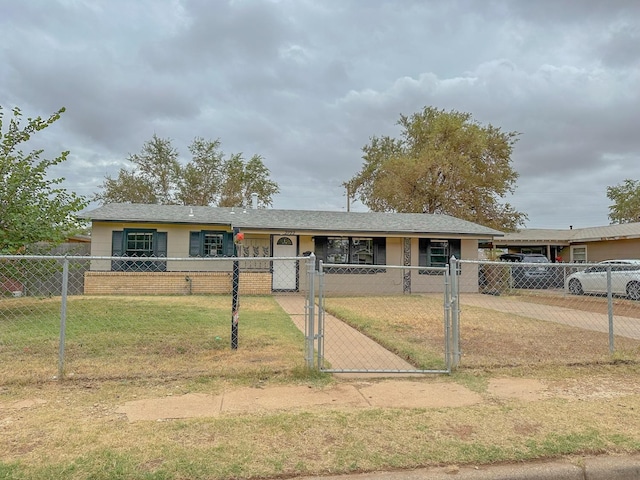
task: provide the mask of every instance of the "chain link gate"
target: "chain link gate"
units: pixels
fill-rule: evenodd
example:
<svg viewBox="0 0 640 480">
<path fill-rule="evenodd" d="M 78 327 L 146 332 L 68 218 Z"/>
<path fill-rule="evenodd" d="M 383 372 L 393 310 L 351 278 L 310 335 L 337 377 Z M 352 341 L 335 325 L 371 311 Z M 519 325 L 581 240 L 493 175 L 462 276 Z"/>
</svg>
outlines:
<svg viewBox="0 0 640 480">
<path fill-rule="evenodd" d="M 449 275 L 450 267 L 420 267 L 383 265 L 331 264 L 320 261 L 318 270 L 314 272 L 314 265 L 308 265 L 309 290 L 305 310 L 306 361 L 309 367 L 316 365 L 319 370 L 329 373 L 374 374 L 449 374 L 458 362 L 456 277 Z M 402 332 L 416 326 L 423 332 L 416 337 L 407 338 Z"/>
</svg>

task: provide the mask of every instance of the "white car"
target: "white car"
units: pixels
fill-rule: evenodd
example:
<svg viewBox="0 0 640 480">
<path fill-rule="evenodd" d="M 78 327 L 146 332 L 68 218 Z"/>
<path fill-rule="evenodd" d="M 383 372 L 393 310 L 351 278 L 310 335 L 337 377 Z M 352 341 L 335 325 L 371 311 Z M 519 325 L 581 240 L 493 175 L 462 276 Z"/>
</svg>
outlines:
<svg viewBox="0 0 640 480">
<path fill-rule="evenodd" d="M 611 269 L 611 289 L 613 294 L 626 296 L 633 300 L 640 300 L 640 260 L 636 259 L 622 259 L 620 260 L 609 260 L 600 262 L 568 276 L 565 281 L 565 290 L 574 295 L 581 295 L 585 293 L 600 294 L 607 294 L 607 270 Z"/>
</svg>

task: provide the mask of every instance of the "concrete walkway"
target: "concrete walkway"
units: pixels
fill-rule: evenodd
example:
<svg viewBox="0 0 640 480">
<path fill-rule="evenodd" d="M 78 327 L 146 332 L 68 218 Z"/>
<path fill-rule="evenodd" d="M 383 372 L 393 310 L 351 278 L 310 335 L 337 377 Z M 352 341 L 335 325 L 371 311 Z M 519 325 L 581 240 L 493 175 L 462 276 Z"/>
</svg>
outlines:
<svg viewBox="0 0 640 480">
<path fill-rule="evenodd" d="M 324 358 L 330 369 L 354 370 L 350 372 L 337 374 L 339 376 L 353 378 L 379 376 L 403 376 L 424 375 L 419 373 L 411 373 L 417 369 L 412 365 L 353 328 L 331 315 L 325 314 Z M 297 327 L 305 334 L 305 297 L 299 294 L 285 294 L 274 297 L 285 312 L 289 314 Z"/>
</svg>

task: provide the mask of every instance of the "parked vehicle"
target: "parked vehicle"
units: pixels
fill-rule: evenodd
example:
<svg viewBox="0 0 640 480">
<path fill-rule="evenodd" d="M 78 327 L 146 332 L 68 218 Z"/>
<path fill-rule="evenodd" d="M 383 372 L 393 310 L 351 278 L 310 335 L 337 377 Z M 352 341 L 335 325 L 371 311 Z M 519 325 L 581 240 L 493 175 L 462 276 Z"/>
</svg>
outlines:
<svg viewBox="0 0 640 480">
<path fill-rule="evenodd" d="M 513 262 L 522 265 L 514 265 L 511 269 L 511 275 L 514 288 L 549 288 L 554 286 L 555 273 L 550 261 L 545 255 L 537 254 L 508 253 L 500 256 L 499 259 L 505 262 Z"/>
<path fill-rule="evenodd" d="M 636 259 L 623 259 L 621 260 L 611 260 L 603 261 L 588 267 L 582 271 L 576 272 L 568 276 L 565 281 L 565 290 L 570 293 L 576 295 L 581 295 L 586 293 L 597 294 L 608 294 L 607 279 L 607 271 L 611 269 L 611 290 L 613 294 L 626 296 L 633 300 L 640 300 L 640 260 Z"/>
</svg>

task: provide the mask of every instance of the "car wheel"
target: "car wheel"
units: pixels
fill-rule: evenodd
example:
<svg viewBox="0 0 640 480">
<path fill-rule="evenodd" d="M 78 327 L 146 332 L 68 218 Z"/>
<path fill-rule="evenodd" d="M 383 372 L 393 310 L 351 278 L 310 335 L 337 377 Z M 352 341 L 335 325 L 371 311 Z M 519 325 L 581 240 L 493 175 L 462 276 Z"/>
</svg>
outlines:
<svg viewBox="0 0 640 480">
<path fill-rule="evenodd" d="M 576 279 L 571 279 L 569 282 L 568 288 L 570 293 L 576 295 L 582 295 L 584 292 L 580 281 Z"/>
<path fill-rule="evenodd" d="M 640 282 L 633 281 L 628 284 L 626 288 L 627 295 L 629 299 L 636 300 L 640 300 Z"/>
</svg>

